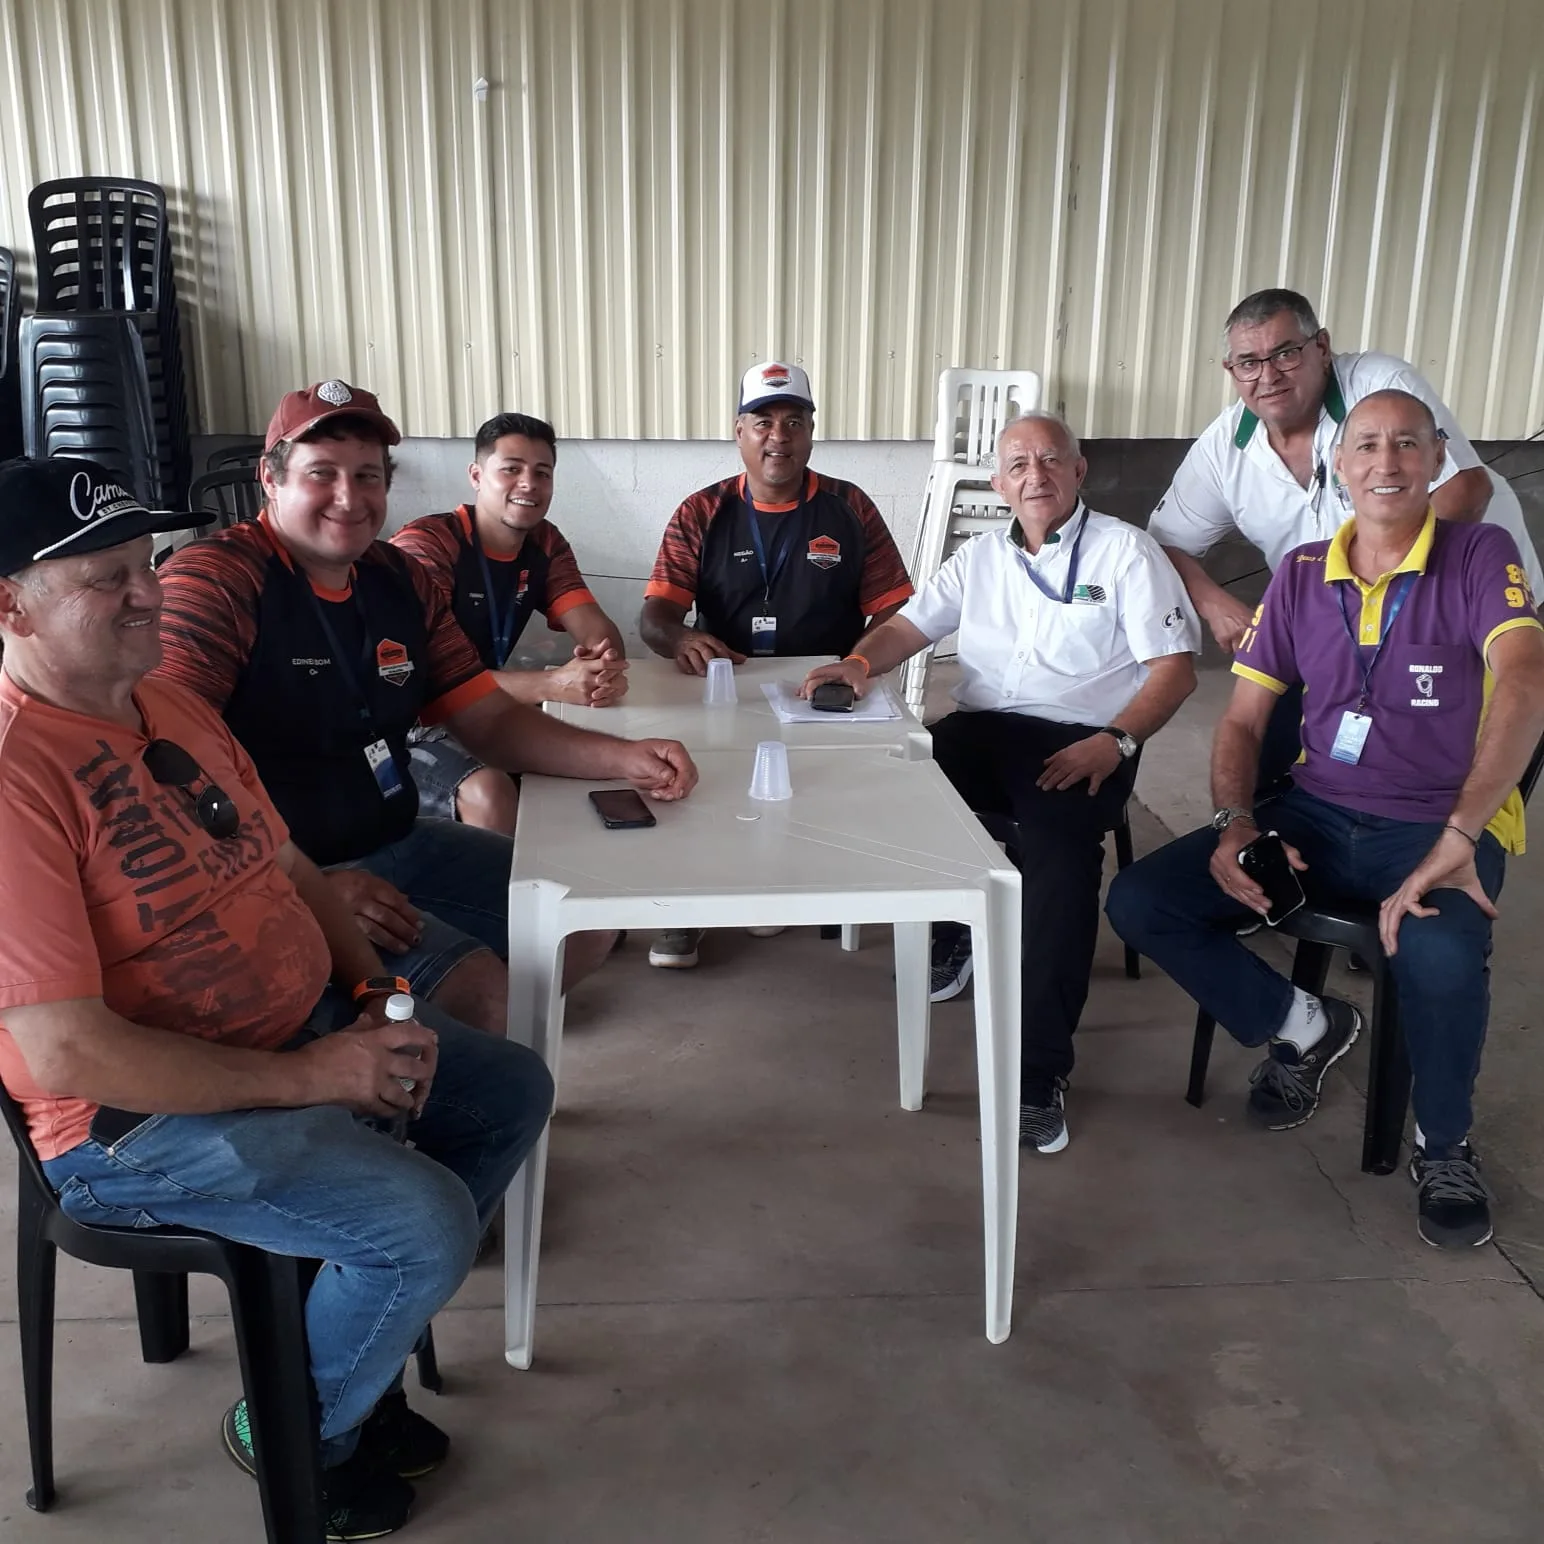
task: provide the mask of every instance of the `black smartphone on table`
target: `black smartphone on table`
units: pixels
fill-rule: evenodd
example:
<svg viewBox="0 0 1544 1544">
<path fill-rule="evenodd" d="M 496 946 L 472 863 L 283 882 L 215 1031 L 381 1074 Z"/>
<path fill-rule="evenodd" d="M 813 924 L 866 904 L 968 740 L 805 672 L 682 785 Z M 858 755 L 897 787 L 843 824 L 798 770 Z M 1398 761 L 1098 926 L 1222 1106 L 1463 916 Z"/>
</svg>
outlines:
<svg viewBox="0 0 1544 1544">
<path fill-rule="evenodd" d="M 825 681 L 814 687 L 809 699 L 812 708 L 829 712 L 854 712 L 856 696 L 854 689 L 849 683 L 838 681 Z"/>
<path fill-rule="evenodd" d="M 654 827 L 657 821 L 638 793 L 631 789 L 590 790 L 588 798 L 601 817 L 606 829 L 631 829 Z"/>
<path fill-rule="evenodd" d="M 1291 865 L 1279 832 L 1269 831 L 1263 833 L 1240 850 L 1237 858 L 1242 870 L 1265 892 L 1270 908 L 1264 919 L 1268 925 L 1275 927 L 1305 904 L 1305 895 L 1298 873 Z"/>
</svg>

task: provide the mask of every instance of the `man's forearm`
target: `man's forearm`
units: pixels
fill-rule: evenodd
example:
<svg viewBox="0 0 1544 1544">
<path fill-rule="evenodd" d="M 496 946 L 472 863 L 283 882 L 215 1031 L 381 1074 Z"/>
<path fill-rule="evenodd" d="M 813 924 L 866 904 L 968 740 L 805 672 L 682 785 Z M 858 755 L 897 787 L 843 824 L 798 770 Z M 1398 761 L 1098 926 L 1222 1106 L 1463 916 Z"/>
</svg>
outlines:
<svg viewBox="0 0 1544 1544">
<path fill-rule="evenodd" d="M 1178 573 L 1193 604 L 1203 614 L 1216 604 L 1230 602 L 1232 598 L 1225 589 L 1207 574 L 1200 560 L 1178 548 L 1165 546 L 1163 550 Z"/>
<path fill-rule="evenodd" d="M 512 702 L 501 694 L 484 698 L 449 721 L 455 736 L 479 759 L 506 772 L 609 779 L 626 776 L 624 753 L 630 741 L 569 726 L 535 708 Z"/>
<path fill-rule="evenodd" d="M 867 664 L 870 676 L 877 676 L 888 672 L 927 646 L 931 640 L 910 621 L 891 613 L 888 618 L 861 637 L 853 652 L 860 655 Z"/>
<path fill-rule="evenodd" d="M 298 1108 L 313 1101 L 306 1079 L 306 1059 L 289 1054 L 223 1045 L 194 1036 L 140 1025 L 111 1011 L 97 998 L 6 1011 L 31 1075 L 46 1093 L 148 1114 L 207 1114 L 247 1108 Z M 29 1025 L 46 1014 L 50 1023 L 46 1037 L 29 1034 Z"/>
<path fill-rule="evenodd" d="M 1196 683 L 1193 656 L 1187 653 L 1147 660 L 1148 677 L 1130 703 L 1112 721 L 1112 727 L 1121 728 L 1143 744 L 1164 726 L 1194 690 Z"/>
<path fill-rule="evenodd" d="M 1477 523 L 1483 520 L 1493 494 L 1493 486 L 1486 470 L 1481 467 L 1464 469 L 1430 492 L 1431 508 L 1438 518 L 1457 523 Z"/>
<path fill-rule="evenodd" d="M 347 991 L 366 979 L 385 974 L 381 958 L 361 929 L 352 911 L 316 865 L 298 849 L 293 849 L 288 868 L 289 875 L 301 897 L 321 928 L 331 956 L 334 982 Z"/>
<path fill-rule="evenodd" d="M 1450 820 L 1470 837 L 1478 837 L 1516 786 L 1540 738 L 1544 736 L 1544 685 L 1529 676 L 1515 679 L 1498 679 L 1493 689 L 1471 771 L 1460 790 Z"/>
<path fill-rule="evenodd" d="M 682 637 L 693 630 L 685 624 L 685 609 L 653 597 L 645 600 L 640 615 L 640 635 L 647 647 L 663 657 L 674 659 Z"/>
<path fill-rule="evenodd" d="M 546 670 L 517 670 L 505 669 L 492 672 L 501 689 L 516 702 L 529 706 L 539 706 L 548 700 L 550 696 L 548 674 Z"/>
<path fill-rule="evenodd" d="M 1253 809 L 1263 735 L 1242 722 L 1225 716 L 1219 723 L 1213 741 L 1211 768 L 1211 788 L 1215 808 Z"/>
<path fill-rule="evenodd" d="M 905 601 L 901 601 L 876 613 L 869 618 L 862 637 L 866 638 L 871 636 L 899 613 L 905 604 Z"/>
</svg>

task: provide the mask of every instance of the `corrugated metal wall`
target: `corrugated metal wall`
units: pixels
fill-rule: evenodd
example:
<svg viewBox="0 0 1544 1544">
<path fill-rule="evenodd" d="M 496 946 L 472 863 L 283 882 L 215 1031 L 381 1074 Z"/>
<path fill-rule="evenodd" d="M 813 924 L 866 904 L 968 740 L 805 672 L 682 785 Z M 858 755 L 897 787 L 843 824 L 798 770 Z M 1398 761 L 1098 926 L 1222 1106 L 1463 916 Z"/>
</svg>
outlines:
<svg viewBox="0 0 1544 1544">
<path fill-rule="evenodd" d="M 1034 365 L 1086 435 L 1161 436 L 1194 432 L 1228 397 L 1214 342 L 1227 307 L 1247 289 L 1287 281 L 1316 297 L 1340 347 L 1376 345 L 1418 360 L 1477 437 L 1521 436 L 1544 421 L 1544 179 L 1539 128 L 1544 8 L 1537 0 L 563 0 L 0 0 L 0 240 L 27 255 L 26 190 L 45 177 L 114 172 L 157 179 L 173 195 L 200 428 L 257 429 L 283 388 L 332 373 L 374 385 L 411 434 L 465 434 L 492 410 L 516 405 L 550 415 L 567 436 L 702 437 L 726 433 L 736 373 L 757 357 L 798 356 L 815 375 L 825 437 L 908 438 L 930 435 L 935 372 L 945 364 Z"/>
</svg>

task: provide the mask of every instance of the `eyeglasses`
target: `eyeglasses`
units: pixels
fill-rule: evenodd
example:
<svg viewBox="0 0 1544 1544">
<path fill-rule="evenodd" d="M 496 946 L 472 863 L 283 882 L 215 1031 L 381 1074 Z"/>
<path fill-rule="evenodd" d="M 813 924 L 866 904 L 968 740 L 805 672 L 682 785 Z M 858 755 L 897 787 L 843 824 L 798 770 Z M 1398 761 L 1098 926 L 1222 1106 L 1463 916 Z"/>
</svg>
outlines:
<svg viewBox="0 0 1544 1544">
<path fill-rule="evenodd" d="M 1236 380 L 1252 381 L 1259 378 L 1268 363 L 1281 373 L 1292 373 L 1300 367 L 1305 349 L 1316 339 L 1309 338 L 1296 343 L 1283 345 L 1262 357 L 1246 355 L 1234 360 L 1224 360 L 1224 367 Z"/>
<path fill-rule="evenodd" d="M 219 841 L 235 836 L 240 826 L 239 810 L 227 794 L 207 776 L 191 754 L 177 743 L 164 739 L 155 739 L 148 743 L 143 754 L 144 765 L 157 783 L 178 788 L 192 801 L 196 818 L 203 829 Z"/>
</svg>

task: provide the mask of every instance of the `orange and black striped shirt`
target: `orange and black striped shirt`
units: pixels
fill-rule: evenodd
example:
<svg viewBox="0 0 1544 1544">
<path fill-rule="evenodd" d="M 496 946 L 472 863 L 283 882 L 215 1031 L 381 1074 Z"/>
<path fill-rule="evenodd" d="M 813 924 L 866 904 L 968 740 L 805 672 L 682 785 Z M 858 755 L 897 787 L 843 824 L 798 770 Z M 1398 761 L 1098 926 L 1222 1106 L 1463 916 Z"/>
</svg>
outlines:
<svg viewBox="0 0 1544 1544">
<path fill-rule="evenodd" d="M 694 493 L 679 506 L 666 529 L 646 593 L 697 611 L 697 625 L 739 652 L 808 655 L 846 653 L 862 633 L 866 619 L 903 602 L 914 593 L 895 543 L 873 502 L 855 485 L 810 471 L 802 500 L 784 505 L 752 504 L 743 473 Z M 765 632 L 751 627 L 753 617 L 775 621 L 775 646 L 765 648 Z"/>
</svg>

